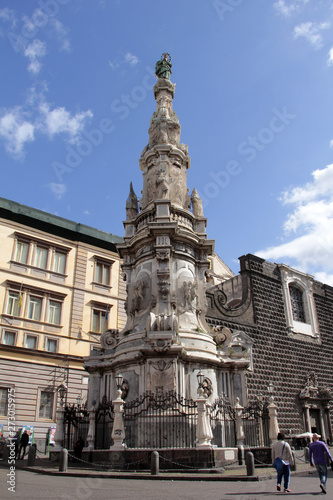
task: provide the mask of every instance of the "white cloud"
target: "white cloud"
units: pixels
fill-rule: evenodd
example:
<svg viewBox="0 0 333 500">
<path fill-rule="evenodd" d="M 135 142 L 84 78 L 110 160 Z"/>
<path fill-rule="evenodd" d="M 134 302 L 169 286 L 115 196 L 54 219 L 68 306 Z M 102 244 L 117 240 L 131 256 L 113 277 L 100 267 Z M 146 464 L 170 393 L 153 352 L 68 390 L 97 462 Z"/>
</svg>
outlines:
<svg viewBox="0 0 333 500">
<path fill-rule="evenodd" d="M 0 138 L 4 142 L 6 151 L 15 158 L 23 158 L 26 144 L 35 140 L 37 135 L 46 134 L 51 139 L 58 135 L 62 134 L 67 141 L 72 143 L 78 140 L 88 120 L 94 115 L 90 110 L 79 112 L 73 114 L 64 107 L 55 107 L 46 101 L 45 96 L 47 89 L 46 85 L 43 85 L 39 91 L 35 85 L 30 89 L 25 104 L 21 106 L 17 106 L 11 109 L 4 109 L 0 110 Z"/>
<path fill-rule="evenodd" d="M 0 135 L 5 141 L 5 149 L 15 158 L 20 158 L 22 157 L 25 144 L 34 140 L 35 126 L 30 121 L 26 120 L 24 113 L 20 107 L 16 107 L 9 111 L 4 111 L 0 119 Z"/>
<path fill-rule="evenodd" d="M 274 3 L 274 7 L 277 12 L 282 15 L 286 17 L 290 17 L 294 14 L 299 12 L 302 6 L 302 5 L 307 4 L 309 0 L 278 0 Z"/>
<path fill-rule="evenodd" d="M 121 65 L 128 64 L 133 67 L 139 62 L 139 61 L 138 57 L 134 55 L 129 52 L 127 52 L 122 58 L 121 60 L 117 59 L 107 61 L 112 70 L 115 70 L 121 66 Z"/>
<path fill-rule="evenodd" d="M 328 66 L 333 65 L 333 47 L 332 47 L 329 52 L 329 54 L 327 64 L 330 65 Z"/>
<path fill-rule="evenodd" d="M 315 275 L 316 279 L 333 285 L 333 163 L 325 168 L 313 171 L 313 181 L 303 186 L 296 187 L 285 192 L 281 199 L 284 205 L 290 205 L 293 209 L 288 215 L 283 227 L 286 238 L 293 234 L 294 238 L 285 243 L 256 252 L 265 259 L 289 263 L 301 270 Z"/>
<path fill-rule="evenodd" d="M 67 187 L 65 184 L 61 183 L 50 183 L 46 186 L 50 188 L 53 194 L 55 194 L 55 195 L 57 199 L 61 199 L 63 196 L 67 191 Z"/>
<path fill-rule="evenodd" d="M 27 70 L 35 74 L 39 73 L 41 67 L 40 58 L 46 55 L 47 51 L 46 50 L 46 44 L 36 38 L 32 43 L 27 46 L 23 54 L 30 59 L 30 63 Z"/>
<path fill-rule="evenodd" d="M 90 214 L 89 210 L 85 209 L 87 210 L 84 210 L 83 214 L 86 215 L 90 215 Z"/>
<path fill-rule="evenodd" d="M 138 57 L 128 52 L 129 53 L 126 53 L 124 58 L 126 63 L 128 63 L 132 66 L 135 66 L 139 61 Z"/>
<path fill-rule="evenodd" d="M 294 38 L 304 37 L 316 50 L 320 49 L 323 45 L 323 39 L 320 31 L 328 29 L 330 27 L 330 23 L 327 22 L 323 23 L 317 23 L 307 22 L 296 26 L 294 29 Z"/>
<path fill-rule="evenodd" d="M 88 119 L 90 119 L 93 115 L 90 110 L 73 115 L 63 107 L 61 107 L 50 109 L 50 104 L 46 102 L 41 103 L 39 108 L 43 118 L 42 123 L 42 128 L 46 127 L 46 132 L 51 139 L 55 134 L 63 133 L 68 134 L 70 141 L 74 143 L 82 131 Z"/>
<path fill-rule="evenodd" d="M 297 10 L 297 6 L 294 4 L 287 5 L 285 1 L 283 0 L 279 0 L 274 3 L 274 7 L 278 12 L 279 13 L 286 17 L 289 17 Z"/>
<path fill-rule="evenodd" d="M 0 10 L 0 19 L 4 20 L 5 21 L 10 22 L 13 24 L 17 23 L 16 22 L 16 19 L 15 14 L 13 10 L 8 8 L 9 7 L 6 7 Z"/>
</svg>

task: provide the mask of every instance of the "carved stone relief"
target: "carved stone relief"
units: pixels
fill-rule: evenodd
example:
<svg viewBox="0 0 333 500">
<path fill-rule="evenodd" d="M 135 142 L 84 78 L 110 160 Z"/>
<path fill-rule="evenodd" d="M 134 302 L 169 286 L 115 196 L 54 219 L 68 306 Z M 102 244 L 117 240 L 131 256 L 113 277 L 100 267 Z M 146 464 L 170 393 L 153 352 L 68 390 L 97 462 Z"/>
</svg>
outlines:
<svg viewBox="0 0 333 500">
<path fill-rule="evenodd" d="M 100 341 L 102 348 L 107 349 L 113 349 L 117 344 L 116 335 L 118 334 L 118 330 L 116 329 L 109 329 L 111 330 L 107 330 L 100 336 Z"/>
</svg>

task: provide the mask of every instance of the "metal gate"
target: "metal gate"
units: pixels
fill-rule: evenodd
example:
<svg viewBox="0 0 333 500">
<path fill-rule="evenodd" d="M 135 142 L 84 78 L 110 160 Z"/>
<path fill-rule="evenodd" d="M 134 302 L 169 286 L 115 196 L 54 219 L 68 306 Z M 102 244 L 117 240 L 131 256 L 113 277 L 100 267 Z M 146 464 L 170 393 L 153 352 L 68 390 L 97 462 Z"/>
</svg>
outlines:
<svg viewBox="0 0 333 500">
<path fill-rule="evenodd" d="M 196 428 L 197 416 L 197 404 L 192 400 L 187 400 L 177 395 L 173 390 L 166 393 L 160 392 L 153 393 L 148 391 L 142 396 L 130 402 L 125 403 L 124 408 L 125 438 L 125 443 L 128 448 L 191 448 L 195 447 Z"/>
<path fill-rule="evenodd" d="M 114 418 L 114 410 L 112 401 L 107 400 L 106 396 L 104 396 L 98 407 L 96 411 L 95 418 L 95 449 L 109 449 L 113 444 L 113 440 L 111 436 L 113 428 Z"/>
<path fill-rule="evenodd" d="M 230 404 L 228 400 L 222 396 L 213 402 L 210 412 L 210 419 L 213 436 L 212 443 L 218 447 L 235 447 L 237 443 L 236 428 L 236 416 L 235 409 Z"/>
<path fill-rule="evenodd" d="M 255 401 L 248 406 L 244 408 L 242 413 L 243 427 L 245 435 L 245 439 L 244 444 L 253 447 L 257 447 L 270 446 L 269 433 L 269 418 L 268 403 L 259 401 Z"/>
<path fill-rule="evenodd" d="M 64 417 L 64 445 L 68 450 L 72 450 L 75 443 L 80 436 L 82 438 L 85 444 L 88 432 L 89 424 L 89 415 L 86 406 L 70 404 L 65 406 Z"/>
</svg>

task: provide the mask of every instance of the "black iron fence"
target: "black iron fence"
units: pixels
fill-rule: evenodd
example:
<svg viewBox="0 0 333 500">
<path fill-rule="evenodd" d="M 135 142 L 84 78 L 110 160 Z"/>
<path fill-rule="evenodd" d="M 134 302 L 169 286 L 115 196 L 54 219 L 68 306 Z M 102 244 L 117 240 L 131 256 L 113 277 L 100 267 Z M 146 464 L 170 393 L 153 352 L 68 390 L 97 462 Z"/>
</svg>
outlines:
<svg viewBox="0 0 333 500">
<path fill-rule="evenodd" d="M 70 404 L 65 406 L 64 417 L 64 446 L 68 449 L 72 450 L 75 443 L 80 436 L 86 445 L 86 443 L 89 425 L 89 415 L 86 406 Z"/>
<path fill-rule="evenodd" d="M 196 443 L 196 428 L 198 415 L 197 402 L 179 396 L 176 392 L 170 391 L 165 393 L 161 392 L 148 392 L 134 400 L 124 404 L 123 414 L 125 430 L 125 445 L 129 448 L 194 448 Z M 210 406 L 209 415 L 213 435 L 212 444 L 218 447 L 235 447 L 237 443 L 236 410 L 225 397 L 220 397 Z M 269 414 L 267 402 L 256 401 L 243 409 L 242 414 L 242 421 L 245 438 L 244 444 L 250 447 L 270 446 L 269 433 Z M 64 446 L 70 450 L 81 435 L 86 446 L 89 423 L 89 415 L 85 406 L 75 405 L 66 405 L 64 415 Z M 113 444 L 112 433 L 114 421 L 114 408 L 112 402 L 103 397 L 96 410 L 95 417 L 95 449 L 109 449 Z"/>
<path fill-rule="evenodd" d="M 236 424 L 236 416 L 235 409 L 231 406 L 229 401 L 225 397 L 217 398 L 211 407 L 210 414 L 210 419 L 213 436 L 212 444 L 218 447 L 234 447 L 237 445 Z"/>
<path fill-rule="evenodd" d="M 191 400 L 187 400 L 179 396 L 174 391 L 170 391 L 166 393 L 158 392 L 156 393 L 148 392 L 131 402 L 125 403 L 124 408 L 125 443 L 128 448 L 191 448 L 195 447 L 197 412 L 197 405 L 195 401 Z"/>
</svg>

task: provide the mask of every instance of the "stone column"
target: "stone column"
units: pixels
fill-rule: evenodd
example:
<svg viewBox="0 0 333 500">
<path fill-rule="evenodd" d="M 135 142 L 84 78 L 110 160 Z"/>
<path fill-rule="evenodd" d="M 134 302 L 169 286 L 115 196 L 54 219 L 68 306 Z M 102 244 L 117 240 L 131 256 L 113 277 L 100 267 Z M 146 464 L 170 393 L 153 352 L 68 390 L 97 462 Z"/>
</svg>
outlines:
<svg viewBox="0 0 333 500">
<path fill-rule="evenodd" d="M 307 432 L 311 432 L 310 417 L 310 413 L 309 408 L 308 406 L 304 406 L 304 415 L 305 431 Z"/>
<path fill-rule="evenodd" d="M 329 407 L 325 407 L 325 411 L 327 427 L 328 431 L 328 437 L 330 441 L 330 442 L 331 447 L 333 442 L 332 429 L 331 420 Z"/>
<path fill-rule="evenodd" d="M 56 412 L 56 429 L 54 438 L 55 444 L 54 451 L 58 451 L 62 449 L 63 448 L 64 436 L 64 410 L 62 405 Z"/>
<path fill-rule="evenodd" d="M 198 410 L 198 415 L 196 431 L 196 448 L 211 448 L 212 446 L 211 441 L 213 437 L 208 411 L 208 405 L 205 398 L 203 394 L 203 390 L 201 387 L 199 397 L 196 401 Z"/>
<path fill-rule="evenodd" d="M 235 411 L 236 419 L 236 427 L 237 445 L 239 448 L 243 448 L 245 437 L 244 429 L 243 427 L 242 414 L 243 408 L 240 404 L 240 401 L 238 397 L 236 399 Z"/>
<path fill-rule="evenodd" d="M 111 436 L 114 442 L 110 449 L 115 450 L 124 450 L 125 446 L 123 442 L 125 435 L 125 430 L 123 416 L 123 408 L 124 402 L 121 397 L 121 390 L 117 390 L 117 399 L 113 401 L 114 411 L 114 421 L 113 428 Z"/>
<path fill-rule="evenodd" d="M 244 456 L 244 447 L 245 435 L 243 426 L 242 413 L 244 408 L 240 405 L 240 401 L 238 397 L 236 399 L 235 411 L 236 423 L 236 437 L 237 441 L 238 453 L 239 465 L 242 465 Z"/>
<path fill-rule="evenodd" d="M 96 413 L 94 406 L 89 410 L 89 425 L 87 437 L 87 441 L 88 445 L 85 449 L 88 451 L 90 451 L 94 450 L 95 444 L 95 411 Z"/>
<path fill-rule="evenodd" d="M 325 415 L 324 410 L 323 408 L 320 408 L 320 418 L 321 434 L 322 434 L 321 436 L 322 440 L 327 441 L 326 430 L 324 415 Z"/>
<path fill-rule="evenodd" d="M 270 440 L 272 444 L 276 442 L 277 441 L 277 437 L 279 430 L 277 415 L 277 407 L 272 396 L 271 396 L 269 405 L 268 406 L 270 420 L 269 435 Z"/>
</svg>

